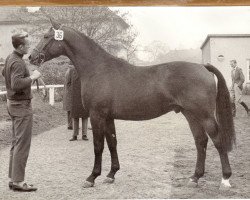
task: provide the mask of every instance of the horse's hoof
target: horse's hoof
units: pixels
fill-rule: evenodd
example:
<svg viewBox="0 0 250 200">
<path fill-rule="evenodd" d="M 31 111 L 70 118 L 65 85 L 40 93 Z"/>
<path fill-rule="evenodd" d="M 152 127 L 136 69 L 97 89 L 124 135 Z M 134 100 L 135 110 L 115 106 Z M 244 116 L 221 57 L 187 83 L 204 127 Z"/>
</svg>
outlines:
<svg viewBox="0 0 250 200">
<path fill-rule="evenodd" d="M 106 179 L 102 182 L 106 183 L 110 183 L 108 184 L 114 183 L 115 179 L 114 178 L 106 177 Z"/>
<path fill-rule="evenodd" d="M 230 190 L 231 186 L 230 181 L 229 183 L 229 179 L 222 179 L 219 190 L 225 191 Z"/>
<path fill-rule="evenodd" d="M 194 188 L 198 186 L 198 182 L 196 181 L 191 178 L 190 179 L 187 185 L 189 187 L 190 187 Z"/>
<path fill-rule="evenodd" d="M 83 185 L 84 188 L 89 188 L 94 186 L 94 183 L 87 181 L 85 181 Z"/>
</svg>

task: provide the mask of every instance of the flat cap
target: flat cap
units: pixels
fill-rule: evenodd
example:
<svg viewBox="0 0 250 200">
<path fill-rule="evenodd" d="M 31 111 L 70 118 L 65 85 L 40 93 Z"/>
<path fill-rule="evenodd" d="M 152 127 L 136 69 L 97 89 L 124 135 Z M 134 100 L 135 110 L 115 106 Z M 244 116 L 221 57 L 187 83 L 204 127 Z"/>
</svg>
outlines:
<svg viewBox="0 0 250 200">
<path fill-rule="evenodd" d="M 14 47 L 15 48 L 16 48 L 20 45 L 25 43 L 25 38 L 28 37 L 28 33 L 26 32 L 21 32 L 17 33 L 16 32 L 13 36 L 12 34 L 12 43 Z"/>
<path fill-rule="evenodd" d="M 26 32 L 19 32 L 21 33 L 17 33 L 13 35 L 12 36 L 12 40 L 15 39 L 13 40 L 17 39 L 21 39 L 27 37 L 28 37 L 28 33 Z"/>
</svg>

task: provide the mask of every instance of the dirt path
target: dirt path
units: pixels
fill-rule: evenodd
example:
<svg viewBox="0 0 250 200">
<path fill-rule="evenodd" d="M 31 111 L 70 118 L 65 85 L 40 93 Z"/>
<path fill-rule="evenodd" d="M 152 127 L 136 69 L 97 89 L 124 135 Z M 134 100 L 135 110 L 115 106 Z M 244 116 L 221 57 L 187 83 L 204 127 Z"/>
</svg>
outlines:
<svg viewBox="0 0 250 200">
<path fill-rule="evenodd" d="M 231 156 L 235 164 L 232 165 L 235 174 L 232 178 L 233 188 L 228 192 L 221 192 L 218 188 L 221 177 L 221 169 L 217 152 L 214 149 L 210 142 L 208 147 L 207 168 L 206 178 L 201 181 L 199 188 L 188 188 L 186 184 L 189 176 L 193 174 L 196 158 L 196 152 L 192 136 L 186 121 L 183 116 L 179 114 L 170 113 L 157 119 L 142 122 L 116 121 L 118 144 L 118 151 L 121 167 L 116 176 L 115 184 L 104 184 L 103 181 L 110 168 L 110 157 L 106 143 L 103 158 L 103 167 L 102 175 L 96 179 L 95 187 L 88 189 L 82 187 L 85 179 L 90 173 L 92 169 L 94 156 L 93 153 L 92 134 L 89 130 L 89 141 L 68 142 L 72 132 L 66 130 L 66 125 L 33 137 L 31 151 L 27 167 L 27 172 L 26 176 L 28 181 L 38 186 L 39 190 L 34 193 L 14 193 L 7 188 L 8 179 L 7 176 L 9 148 L 5 148 L 0 151 L 0 157 L 1 161 L 0 170 L 0 199 L 69 199 L 97 199 L 104 198 L 106 199 L 159 198 L 245 198 L 250 197 L 247 187 L 249 186 L 250 180 L 248 175 L 249 165 L 245 172 L 237 173 L 235 166 L 242 161 L 235 161 L 239 155 L 237 151 Z"/>
</svg>

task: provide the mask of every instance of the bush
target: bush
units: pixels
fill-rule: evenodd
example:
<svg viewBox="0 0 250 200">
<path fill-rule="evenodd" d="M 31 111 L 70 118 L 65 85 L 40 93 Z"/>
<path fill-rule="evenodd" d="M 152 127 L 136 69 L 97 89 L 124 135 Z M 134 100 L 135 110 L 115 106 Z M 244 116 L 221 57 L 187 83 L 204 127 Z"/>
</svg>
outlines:
<svg viewBox="0 0 250 200">
<path fill-rule="evenodd" d="M 62 102 L 63 98 L 63 88 L 55 88 L 54 99 L 55 102 Z M 47 89 L 47 95 L 43 101 L 48 102 L 49 102 L 49 89 Z M 41 93 L 43 92 L 41 90 L 39 96 L 42 98 L 43 97 Z"/>
<path fill-rule="evenodd" d="M 69 62 L 57 60 L 52 60 L 54 61 L 47 62 L 43 64 L 40 68 L 40 70 L 43 76 L 43 79 L 46 85 L 53 84 L 63 84 L 65 80 L 65 74 L 69 64 L 67 63 Z"/>
<path fill-rule="evenodd" d="M 40 66 L 38 70 L 42 73 L 43 80 L 46 85 L 50 85 L 63 84 L 65 79 L 65 74 L 67 69 L 69 65 L 69 59 L 65 57 L 60 57 L 47 62 L 46 62 Z M 32 66 L 28 63 L 30 69 L 34 68 L 34 66 Z"/>
</svg>

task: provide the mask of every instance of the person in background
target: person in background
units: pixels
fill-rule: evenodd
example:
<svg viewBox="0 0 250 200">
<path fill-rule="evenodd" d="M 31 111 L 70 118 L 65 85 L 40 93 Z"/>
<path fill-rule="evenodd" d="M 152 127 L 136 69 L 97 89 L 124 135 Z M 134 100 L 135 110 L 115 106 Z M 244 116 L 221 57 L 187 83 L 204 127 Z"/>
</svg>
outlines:
<svg viewBox="0 0 250 200">
<path fill-rule="evenodd" d="M 77 72 L 73 66 L 70 66 L 67 71 L 66 74 L 65 78 L 66 78 L 65 82 L 70 89 L 70 92 L 66 93 L 65 92 L 64 98 L 68 100 L 69 102 L 69 109 L 71 120 L 73 119 L 73 133 L 72 137 L 69 141 L 73 141 L 77 140 L 77 136 L 79 135 L 79 120 L 81 117 L 82 125 L 82 139 L 84 140 L 88 140 L 87 136 L 88 114 L 86 110 L 84 108 L 82 103 L 81 92 L 81 84 L 80 79 L 77 73 Z"/>
<path fill-rule="evenodd" d="M 71 81 L 72 76 L 70 74 L 70 68 L 74 67 L 70 65 L 69 66 L 65 74 L 64 90 L 63 93 L 63 108 L 67 113 L 67 127 L 69 130 L 73 130 L 72 119 L 71 115 L 72 101 L 72 79 Z"/>
<path fill-rule="evenodd" d="M 30 149 L 32 133 L 33 118 L 33 114 L 31 102 L 32 96 L 31 89 L 31 85 L 42 75 L 36 70 L 34 70 L 31 75 L 23 59 L 23 56 L 28 53 L 29 47 L 28 33 L 19 33 L 12 36 L 12 43 L 14 50 L 6 59 L 4 68 L 2 74 L 5 79 L 6 88 L 7 92 L 7 109 L 12 121 L 12 140 L 10 152 L 9 173 L 10 182 L 9 183 L 9 188 L 15 191 L 28 192 L 35 191 L 38 189 L 31 184 L 27 184 L 24 180 L 25 176 L 25 170 Z"/>
<path fill-rule="evenodd" d="M 243 75 L 242 69 L 237 66 L 237 61 L 235 60 L 231 60 L 230 63 L 232 69 L 231 73 L 232 81 L 231 91 L 232 101 L 232 114 L 235 118 L 236 114 L 236 107 L 235 103 L 238 103 L 243 106 L 249 116 L 249 109 L 247 105 L 242 100 L 242 96 L 243 84 L 245 80 L 244 73 Z"/>
</svg>

